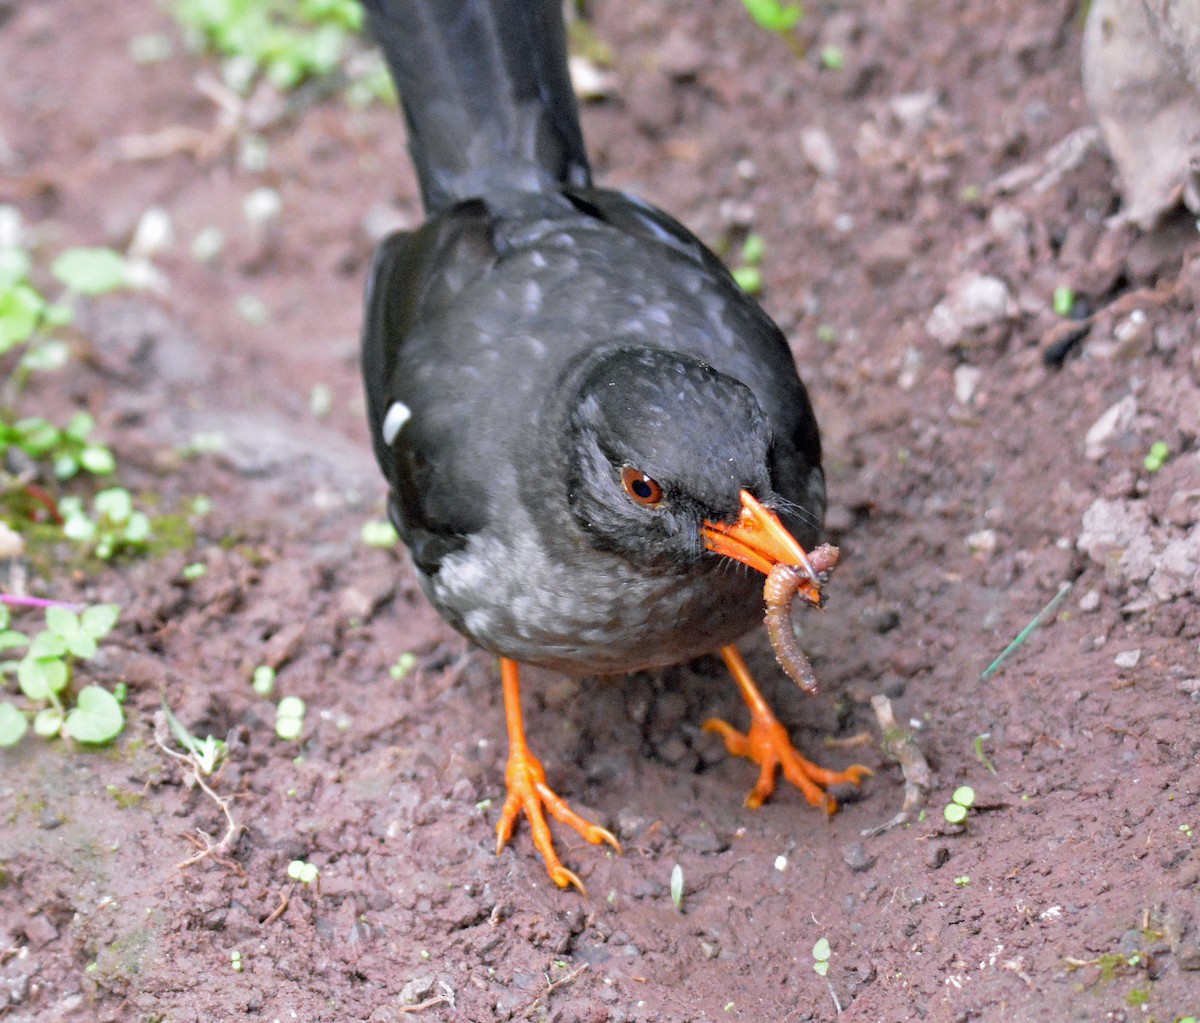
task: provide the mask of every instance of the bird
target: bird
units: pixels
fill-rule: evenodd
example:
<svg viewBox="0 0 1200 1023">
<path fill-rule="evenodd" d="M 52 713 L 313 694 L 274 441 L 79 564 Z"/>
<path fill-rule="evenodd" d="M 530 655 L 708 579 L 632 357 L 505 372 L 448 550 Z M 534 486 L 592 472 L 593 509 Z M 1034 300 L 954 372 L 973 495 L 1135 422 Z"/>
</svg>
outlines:
<svg viewBox="0 0 1200 1023">
<path fill-rule="evenodd" d="M 814 805 L 835 810 L 830 786 L 861 783 L 867 767 L 827 770 L 802 757 L 762 695 L 734 642 L 763 622 L 763 574 L 782 563 L 813 573 L 805 554 L 820 538 L 826 501 L 818 424 L 784 334 L 706 246 L 674 218 L 636 197 L 594 185 L 570 78 L 561 0 L 363 0 L 366 27 L 382 51 L 400 98 L 426 219 L 418 228 L 393 233 L 377 247 L 367 279 L 361 351 L 370 439 L 388 489 L 388 510 L 426 597 L 451 626 L 499 660 L 509 746 L 496 846 L 499 854 L 524 816 L 552 882 L 584 892 L 583 881 L 557 856 L 548 815 L 593 843 L 621 848 L 612 832 L 578 814 L 553 790 L 529 741 L 521 710 L 520 667 L 527 664 L 585 678 L 653 669 L 720 651 L 750 711 L 747 731 L 713 718 L 703 726 L 761 769 L 746 804 L 757 807 L 774 792 L 779 771 Z"/>
</svg>

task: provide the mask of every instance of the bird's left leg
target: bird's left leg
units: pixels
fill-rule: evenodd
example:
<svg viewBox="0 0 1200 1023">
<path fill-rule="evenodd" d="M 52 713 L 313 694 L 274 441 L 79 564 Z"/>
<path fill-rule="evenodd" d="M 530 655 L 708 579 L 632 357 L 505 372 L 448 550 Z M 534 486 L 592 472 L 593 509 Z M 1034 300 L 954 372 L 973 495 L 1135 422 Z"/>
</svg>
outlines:
<svg viewBox="0 0 1200 1023">
<path fill-rule="evenodd" d="M 782 769 L 785 778 L 802 791 L 810 805 L 824 807 L 829 814 L 837 809 L 836 800 L 825 791 L 831 785 L 845 783 L 860 784 L 862 779 L 874 773 L 863 765 L 854 765 L 840 772 L 825 769 L 801 756 L 792 744 L 785 728 L 777 719 L 754 682 L 743 659 L 734 645 L 721 648 L 721 655 L 738 685 L 751 714 L 751 723 L 748 732 L 742 734 L 725 721 L 713 718 L 704 722 L 703 729 L 721 734 L 730 753 L 749 758 L 761 766 L 759 779 L 745 800 L 747 807 L 760 807 L 775 790 L 778 770 Z"/>
<path fill-rule="evenodd" d="M 507 795 L 497 827 L 497 854 L 501 851 L 512 835 L 521 812 L 529 818 L 534 846 L 541 853 L 551 879 L 561 888 L 571 885 L 586 895 L 586 890 L 578 876 L 562 864 L 555 851 L 545 811 L 577 832 L 591 844 L 606 842 L 620 852 L 619 842 L 609 831 L 590 822 L 575 812 L 547 785 L 543 764 L 531 753 L 526 740 L 520 703 L 519 670 L 518 663 L 503 656 L 500 660 L 509 743 L 509 757 L 506 770 Z"/>
</svg>

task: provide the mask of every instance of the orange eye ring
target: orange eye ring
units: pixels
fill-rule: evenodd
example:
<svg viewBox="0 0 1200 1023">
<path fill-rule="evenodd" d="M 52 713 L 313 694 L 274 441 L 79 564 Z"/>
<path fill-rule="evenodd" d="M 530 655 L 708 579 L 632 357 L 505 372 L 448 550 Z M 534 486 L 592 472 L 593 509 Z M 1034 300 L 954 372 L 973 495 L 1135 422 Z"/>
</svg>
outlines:
<svg viewBox="0 0 1200 1023">
<path fill-rule="evenodd" d="M 635 468 L 628 466 L 621 470 L 621 480 L 623 488 L 632 501 L 646 507 L 655 507 L 663 500 L 663 492 L 661 486 L 656 480 Z"/>
</svg>

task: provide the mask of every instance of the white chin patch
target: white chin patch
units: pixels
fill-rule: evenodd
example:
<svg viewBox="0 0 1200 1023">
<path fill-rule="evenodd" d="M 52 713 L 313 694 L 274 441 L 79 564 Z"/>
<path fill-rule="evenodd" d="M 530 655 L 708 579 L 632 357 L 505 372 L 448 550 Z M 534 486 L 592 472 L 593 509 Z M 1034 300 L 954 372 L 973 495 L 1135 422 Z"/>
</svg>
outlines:
<svg viewBox="0 0 1200 1023">
<path fill-rule="evenodd" d="M 384 418 L 381 431 L 384 442 L 389 446 L 393 444 L 402 428 L 411 417 L 412 413 L 408 406 L 397 401 L 390 406 Z"/>
</svg>

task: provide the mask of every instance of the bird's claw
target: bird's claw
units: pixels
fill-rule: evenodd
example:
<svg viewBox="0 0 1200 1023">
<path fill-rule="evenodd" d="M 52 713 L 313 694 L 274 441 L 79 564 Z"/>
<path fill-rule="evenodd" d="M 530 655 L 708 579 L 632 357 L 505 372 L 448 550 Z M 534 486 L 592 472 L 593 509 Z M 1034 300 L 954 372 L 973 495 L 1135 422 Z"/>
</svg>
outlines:
<svg viewBox="0 0 1200 1023">
<path fill-rule="evenodd" d="M 586 896 L 586 889 L 579 877 L 561 863 L 553 846 L 553 839 L 546 817 L 546 810 L 558 821 L 570 827 L 591 844 L 609 843 L 619 854 L 622 848 L 614 835 L 606 829 L 590 822 L 575 812 L 547 785 L 543 764 L 527 749 L 515 749 L 510 754 L 506 772 L 507 794 L 497 826 L 497 854 L 501 851 L 514 832 L 518 818 L 523 811 L 530 823 L 533 844 L 542 856 L 551 880 L 560 888 L 572 886 Z"/>
<path fill-rule="evenodd" d="M 754 787 L 746 797 L 745 806 L 754 809 L 759 808 L 775 791 L 779 769 L 785 778 L 801 791 L 810 805 L 823 808 L 829 815 L 836 811 L 838 803 L 826 790 L 829 786 L 847 783 L 858 785 L 874 772 L 862 765 L 854 765 L 842 771 L 830 771 L 804 758 L 793 746 L 785 728 L 774 718 L 765 719 L 754 714 L 748 733 L 742 733 L 723 720 L 712 718 L 703 723 L 704 730 L 720 734 L 730 754 L 747 758 L 760 765 L 760 775 Z"/>
</svg>

